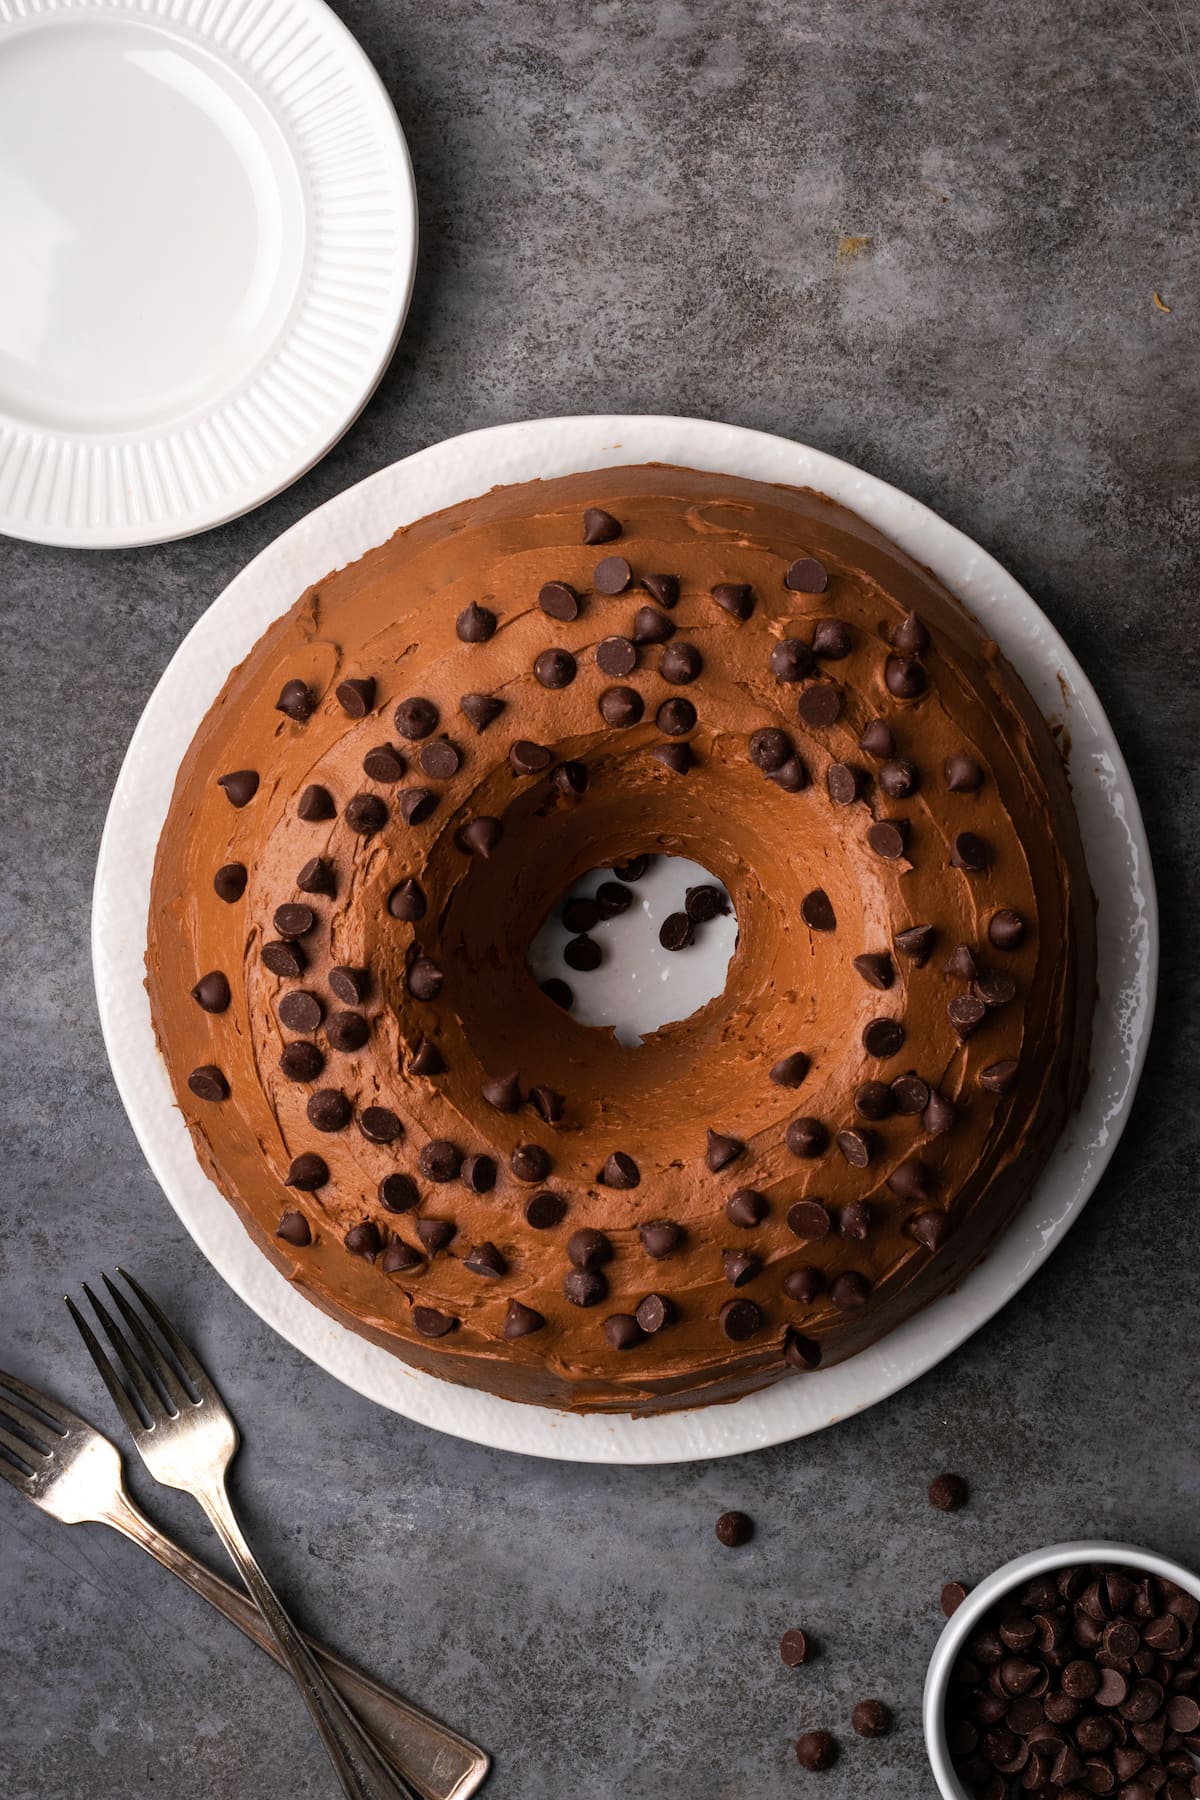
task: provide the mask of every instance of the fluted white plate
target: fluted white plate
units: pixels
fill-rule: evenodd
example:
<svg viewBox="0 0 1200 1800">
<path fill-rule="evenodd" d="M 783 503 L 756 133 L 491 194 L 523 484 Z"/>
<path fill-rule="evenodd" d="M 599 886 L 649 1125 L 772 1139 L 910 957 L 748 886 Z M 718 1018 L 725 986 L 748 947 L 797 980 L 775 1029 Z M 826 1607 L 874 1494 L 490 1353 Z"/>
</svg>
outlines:
<svg viewBox="0 0 1200 1800">
<path fill-rule="evenodd" d="M 987 553 L 920 503 L 833 457 L 778 437 L 706 421 L 635 416 L 584 416 L 499 426 L 433 445 L 358 484 L 294 525 L 243 570 L 191 630 L 147 704 L 117 782 L 100 850 L 93 910 L 93 959 L 100 1015 L 114 1075 L 137 1136 L 165 1192 L 201 1249 L 244 1301 L 287 1339 L 344 1382 L 402 1415 L 475 1442 L 560 1459 L 640 1465 L 697 1459 L 756 1449 L 821 1429 L 886 1397 L 936 1364 L 997 1311 L 1044 1261 L 1083 1208 L 1115 1148 L 1130 1108 L 1150 1034 L 1157 963 L 1157 905 L 1143 824 L 1125 764 L 1095 693 L 1070 651 L 1028 594 Z M 147 912 L 154 855 L 181 758 L 231 669 L 309 584 L 387 539 L 397 527 L 502 483 L 655 460 L 818 489 L 858 512 L 933 571 L 959 596 L 1011 658 L 1061 739 L 1069 764 L 1091 878 L 1098 898 L 1099 985 L 1089 1086 L 1027 1204 L 991 1251 L 957 1288 L 850 1360 L 827 1370 L 792 1377 L 734 1403 L 646 1418 L 568 1413 L 512 1403 L 422 1374 L 325 1315 L 282 1277 L 255 1246 L 226 1200 L 200 1168 L 155 1043 L 144 982 Z"/>
<path fill-rule="evenodd" d="M 0 533 L 65 546 L 114 547 L 157 542 L 202 530 L 255 507 L 313 466 L 358 415 L 391 357 L 408 304 L 416 256 L 417 208 L 408 151 L 392 106 L 368 59 L 323 0 L 0 0 Z"/>
</svg>

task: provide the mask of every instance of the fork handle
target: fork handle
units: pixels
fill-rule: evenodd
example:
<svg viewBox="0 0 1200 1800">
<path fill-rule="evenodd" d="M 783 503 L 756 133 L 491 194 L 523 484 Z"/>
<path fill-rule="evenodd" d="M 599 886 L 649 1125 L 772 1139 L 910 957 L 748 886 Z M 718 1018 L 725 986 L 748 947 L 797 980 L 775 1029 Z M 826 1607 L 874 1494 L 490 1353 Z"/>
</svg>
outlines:
<svg viewBox="0 0 1200 1800">
<path fill-rule="evenodd" d="M 222 1480 L 192 1490 L 237 1568 L 300 1691 L 349 1800 L 418 1800 L 408 1782 L 386 1763 L 324 1673 L 262 1571 L 239 1526 Z"/>
<path fill-rule="evenodd" d="M 474 1793 L 489 1765 L 485 1755 L 465 1739 L 354 1668 L 321 1643 L 306 1635 L 306 1642 L 345 1701 L 362 1721 L 382 1754 L 405 1777 L 423 1800 L 465 1800 Z M 217 1609 L 279 1664 L 286 1666 L 278 1644 L 266 1628 L 257 1607 L 240 1588 L 231 1585 L 162 1532 L 124 1495 L 121 1504 L 105 1513 L 105 1522 L 115 1527 Z"/>
</svg>

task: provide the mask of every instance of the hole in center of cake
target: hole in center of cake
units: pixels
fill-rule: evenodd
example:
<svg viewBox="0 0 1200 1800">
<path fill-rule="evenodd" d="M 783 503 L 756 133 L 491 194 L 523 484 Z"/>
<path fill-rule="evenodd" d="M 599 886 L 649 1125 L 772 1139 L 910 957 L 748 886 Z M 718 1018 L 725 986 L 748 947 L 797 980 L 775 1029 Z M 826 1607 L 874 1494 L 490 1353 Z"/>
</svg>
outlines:
<svg viewBox="0 0 1200 1800">
<path fill-rule="evenodd" d="M 635 1046 L 664 1025 L 687 1019 L 723 991 L 739 931 L 732 901 L 725 886 L 700 864 L 679 856 L 657 855 L 631 857 L 628 862 L 592 870 L 575 882 L 547 917 L 526 953 L 529 967 L 537 982 L 582 1025 L 611 1028 L 620 1045 Z"/>
</svg>

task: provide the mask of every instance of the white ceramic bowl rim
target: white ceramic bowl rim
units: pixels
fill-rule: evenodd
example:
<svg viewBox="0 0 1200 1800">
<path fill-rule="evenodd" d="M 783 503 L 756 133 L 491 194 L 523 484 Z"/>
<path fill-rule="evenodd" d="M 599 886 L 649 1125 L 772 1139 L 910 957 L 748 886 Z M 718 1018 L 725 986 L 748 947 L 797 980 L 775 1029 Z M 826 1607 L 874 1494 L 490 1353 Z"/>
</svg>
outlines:
<svg viewBox="0 0 1200 1800">
<path fill-rule="evenodd" d="M 1135 1567 L 1174 1583 L 1200 1599 L 1200 1577 L 1184 1566 L 1153 1551 L 1123 1543 L 1100 1540 L 1085 1540 L 1060 1543 L 1027 1553 L 1005 1563 L 973 1589 L 947 1622 L 932 1653 L 925 1684 L 922 1713 L 926 1745 L 930 1763 L 944 1800 L 972 1800 L 955 1773 L 945 1739 L 945 1702 L 951 1671 L 963 1645 L 980 1618 L 1008 1592 L 1037 1576 L 1075 1563 L 1101 1563 Z"/>
</svg>

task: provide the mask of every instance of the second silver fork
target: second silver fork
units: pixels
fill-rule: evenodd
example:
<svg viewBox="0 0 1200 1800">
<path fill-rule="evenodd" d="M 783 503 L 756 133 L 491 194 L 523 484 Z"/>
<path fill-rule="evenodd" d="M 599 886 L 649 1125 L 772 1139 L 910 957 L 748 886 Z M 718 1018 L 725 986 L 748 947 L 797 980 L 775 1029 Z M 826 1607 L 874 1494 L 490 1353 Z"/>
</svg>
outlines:
<svg viewBox="0 0 1200 1800">
<path fill-rule="evenodd" d="M 259 1608 L 315 1722 L 346 1795 L 353 1800 L 416 1800 L 412 1789 L 383 1760 L 326 1677 L 259 1566 L 239 1526 L 227 1493 L 226 1472 L 239 1444 L 236 1425 L 205 1371 L 153 1300 L 123 1268 L 117 1272 L 140 1303 L 145 1319 L 106 1275 L 103 1282 L 131 1337 L 127 1337 L 86 1283 L 83 1289 L 118 1360 L 120 1375 L 77 1306 L 67 1297 L 70 1312 L 150 1474 L 159 1482 L 191 1494 L 203 1508 Z"/>
</svg>

